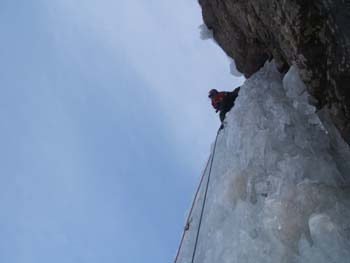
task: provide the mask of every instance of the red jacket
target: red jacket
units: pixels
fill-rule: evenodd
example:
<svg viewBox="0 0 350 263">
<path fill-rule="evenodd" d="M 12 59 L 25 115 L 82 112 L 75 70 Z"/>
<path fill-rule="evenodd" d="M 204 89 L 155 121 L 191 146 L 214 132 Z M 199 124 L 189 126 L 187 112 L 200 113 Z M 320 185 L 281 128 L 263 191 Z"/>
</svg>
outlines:
<svg viewBox="0 0 350 263">
<path fill-rule="evenodd" d="M 224 98 L 227 94 L 227 92 L 219 92 L 217 93 L 211 97 L 211 103 L 214 109 L 219 110 L 220 110 L 220 105 L 222 102 Z"/>
</svg>

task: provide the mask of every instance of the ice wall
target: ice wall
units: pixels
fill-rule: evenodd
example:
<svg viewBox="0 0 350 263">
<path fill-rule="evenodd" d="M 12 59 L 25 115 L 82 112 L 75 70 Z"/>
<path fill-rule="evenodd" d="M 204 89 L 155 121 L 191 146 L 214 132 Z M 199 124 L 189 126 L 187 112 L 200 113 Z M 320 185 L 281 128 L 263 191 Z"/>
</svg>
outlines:
<svg viewBox="0 0 350 263">
<path fill-rule="evenodd" d="M 319 116 L 315 114 L 315 108 L 308 104 L 309 99 L 305 87 L 299 78 L 297 69 L 293 66 L 284 78 L 276 70 L 274 64 L 270 63 L 246 81 L 241 90 L 235 106 L 227 115 L 227 125 L 219 135 L 213 166 L 212 175 L 196 255 L 194 263 L 311 263 L 350 262 L 350 191 L 347 187 L 350 176 L 350 155 L 348 146 L 341 140 L 327 120 L 327 116 L 322 116 L 325 124 L 321 124 Z M 202 188 L 194 210 L 190 228 L 187 232 L 178 262 L 185 263 L 191 262 L 201 206 L 205 187 Z"/>
</svg>

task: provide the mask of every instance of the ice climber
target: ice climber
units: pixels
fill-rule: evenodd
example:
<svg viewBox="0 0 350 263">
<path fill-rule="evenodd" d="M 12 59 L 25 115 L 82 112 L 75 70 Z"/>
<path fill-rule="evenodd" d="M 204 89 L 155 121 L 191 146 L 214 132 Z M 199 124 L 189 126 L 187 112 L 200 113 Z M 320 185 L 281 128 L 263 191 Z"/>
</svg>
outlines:
<svg viewBox="0 0 350 263">
<path fill-rule="evenodd" d="M 210 90 L 209 93 L 208 97 L 211 99 L 211 103 L 216 112 L 220 111 L 219 117 L 220 115 L 221 124 L 220 128 L 221 130 L 224 126 L 223 122 L 225 118 L 226 113 L 229 112 L 234 105 L 234 103 L 238 95 L 240 88 L 241 87 L 239 87 L 230 92 L 224 91 L 220 92 L 215 89 Z"/>
</svg>

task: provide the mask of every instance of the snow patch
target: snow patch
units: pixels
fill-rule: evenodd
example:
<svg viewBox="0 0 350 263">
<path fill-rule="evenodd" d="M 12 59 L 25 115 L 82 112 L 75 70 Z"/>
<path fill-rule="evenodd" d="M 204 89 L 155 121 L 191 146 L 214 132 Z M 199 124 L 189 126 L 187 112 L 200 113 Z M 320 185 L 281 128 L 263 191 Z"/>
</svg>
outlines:
<svg viewBox="0 0 350 263">
<path fill-rule="evenodd" d="M 237 77 L 241 77 L 244 75 L 240 72 L 239 72 L 236 66 L 236 64 L 234 60 L 232 58 L 228 57 L 230 64 L 230 72 L 233 76 Z"/>
<path fill-rule="evenodd" d="M 205 24 L 203 24 L 199 26 L 200 34 L 200 39 L 205 40 L 211 39 L 215 41 L 213 37 L 213 31 L 209 29 L 208 28 Z"/>
</svg>

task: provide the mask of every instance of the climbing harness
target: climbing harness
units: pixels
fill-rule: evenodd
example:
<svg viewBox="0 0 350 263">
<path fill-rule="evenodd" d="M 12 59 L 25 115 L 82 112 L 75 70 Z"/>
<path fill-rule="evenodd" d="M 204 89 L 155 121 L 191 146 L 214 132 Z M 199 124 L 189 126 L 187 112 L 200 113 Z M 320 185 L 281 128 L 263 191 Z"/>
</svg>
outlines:
<svg viewBox="0 0 350 263">
<path fill-rule="evenodd" d="M 208 160 L 202 176 L 198 186 L 194 197 L 192 203 L 191 208 L 188 215 L 179 246 L 177 252 L 174 262 L 175 263 L 177 263 L 178 258 L 182 248 L 183 243 L 186 233 L 189 229 L 192 221 L 192 214 L 197 198 L 199 191 L 201 188 L 207 169 L 209 165 L 210 164 L 208 177 L 206 185 L 205 193 L 201 211 L 196 237 L 192 258 L 191 262 L 193 263 L 196 253 L 200 231 L 202 221 L 203 217 L 206 200 L 208 190 L 209 186 L 210 178 L 213 162 L 219 132 L 223 129 L 220 127 L 216 135 L 213 151 L 209 159 Z"/>
</svg>

